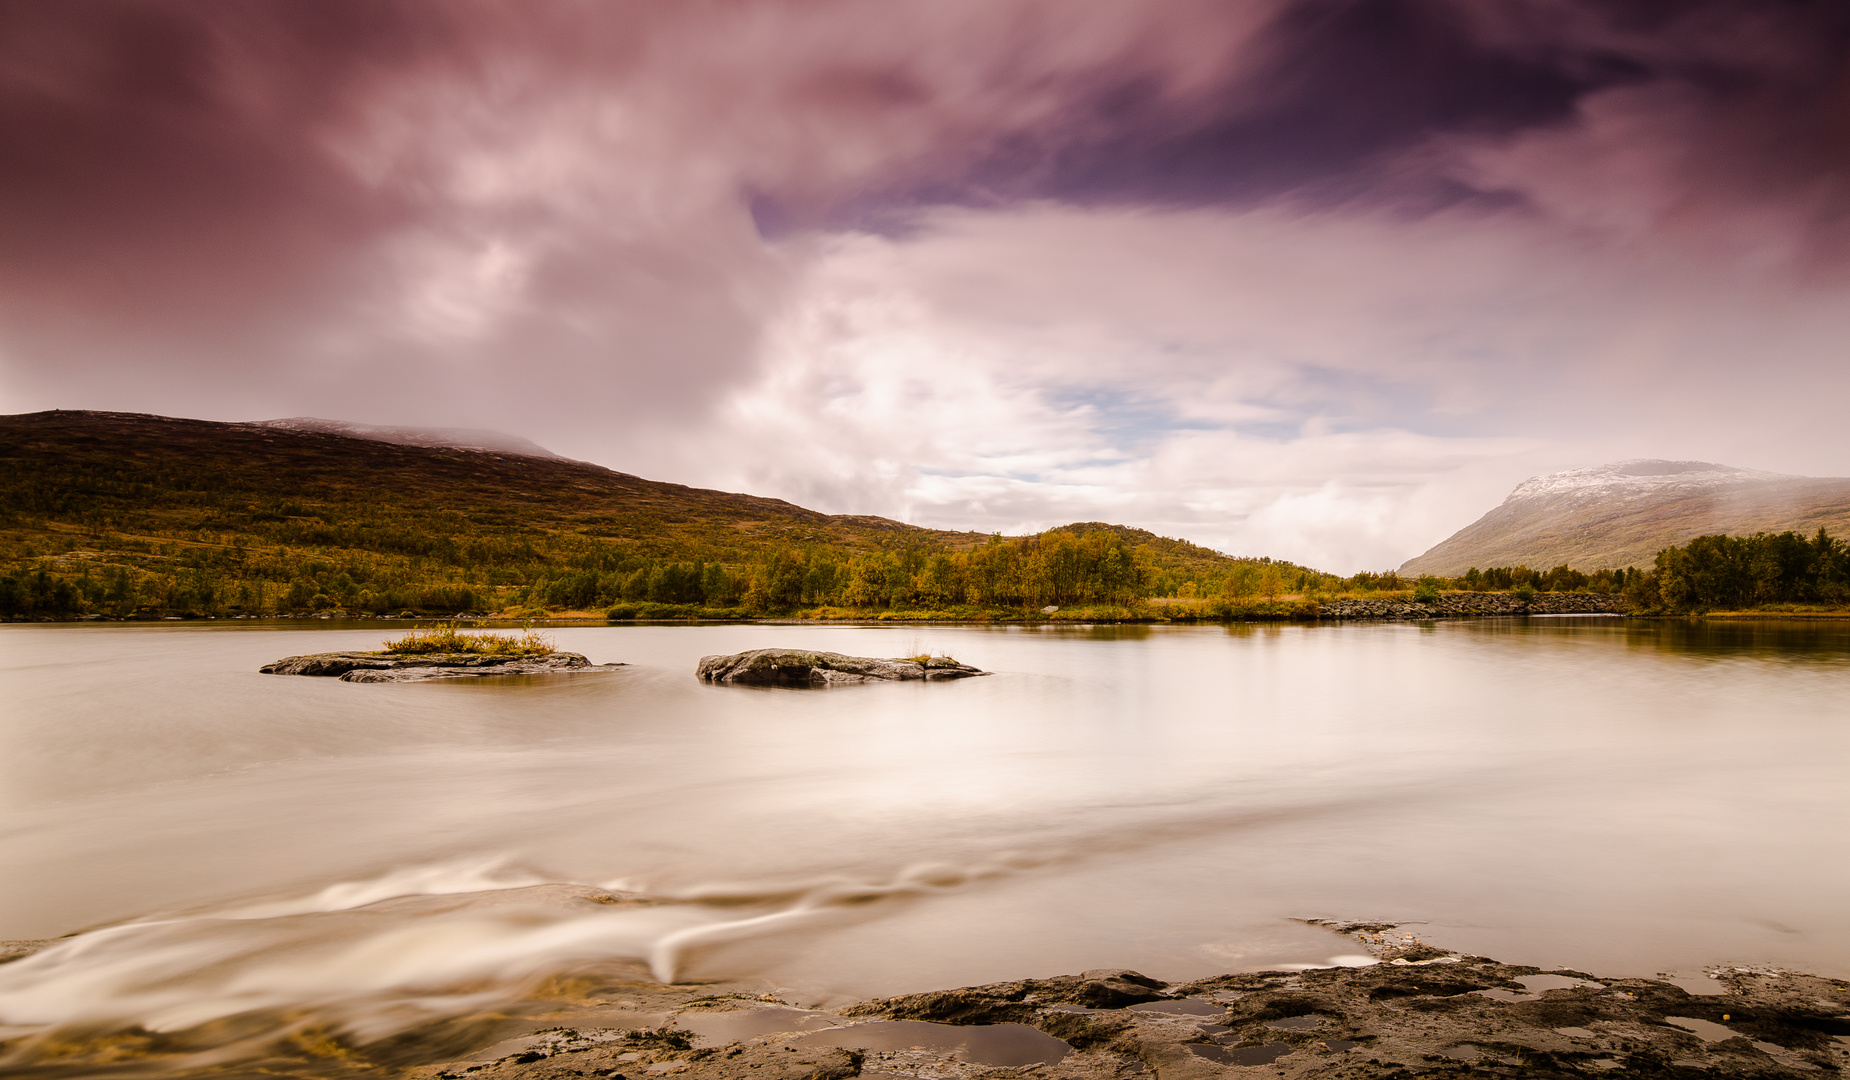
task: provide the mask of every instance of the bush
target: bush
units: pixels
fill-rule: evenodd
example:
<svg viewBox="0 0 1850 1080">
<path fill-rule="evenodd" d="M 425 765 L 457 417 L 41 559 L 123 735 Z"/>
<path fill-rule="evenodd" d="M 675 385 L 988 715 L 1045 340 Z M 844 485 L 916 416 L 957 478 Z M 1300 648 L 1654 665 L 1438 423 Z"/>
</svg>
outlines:
<svg viewBox="0 0 1850 1080">
<path fill-rule="evenodd" d="M 677 604 L 646 602 L 616 604 L 606 611 L 606 616 L 610 621 L 657 620 L 687 620 L 705 618 L 740 618 L 744 613 L 736 609 L 713 609 L 694 604 Z"/>
<path fill-rule="evenodd" d="M 386 642 L 382 651 L 402 655 L 422 655 L 442 653 L 464 653 L 497 656 L 517 656 L 540 655 L 555 651 L 555 643 L 548 637 L 525 627 L 517 637 L 490 633 L 463 633 L 452 623 L 445 623 L 426 629 L 414 629 L 402 638 Z"/>
</svg>

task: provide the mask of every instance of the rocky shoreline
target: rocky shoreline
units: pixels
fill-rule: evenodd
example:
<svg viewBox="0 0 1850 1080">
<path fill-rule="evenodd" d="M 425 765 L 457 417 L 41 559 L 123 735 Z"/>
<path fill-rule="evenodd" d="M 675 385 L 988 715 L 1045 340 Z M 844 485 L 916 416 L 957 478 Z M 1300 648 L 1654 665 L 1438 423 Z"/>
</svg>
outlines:
<svg viewBox="0 0 1850 1080">
<path fill-rule="evenodd" d="M 621 663 L 594 665 L 582 653 L 556 652 L 519 656 L 468 653 L 447 653 L 404 655 L 376 652 L 342 652 L 291 656 L 261 667 L 259 673 L 327 677 L 360 683 L 411 682 L 474 677 L 563 673 L 602 670 L 625 666 Z"/>
<path fill-rule="evenodd" d="M 1326 601 L 1319 605 L 1319 620 L 1408 620 L 1535 615 L 1596 614 L 1624 615 L 1632 612 L 1633 606 L 1623 595 L 1587 593 L 1536 593 L 1526 600 L 1513 593 L 1456 592 L 1441 594 L 1437 600 L 1423 603 L 1400 599 L 1346 599 Z"/>
<path fill-rule="evenodd" d="M 1549 971 L 1433 949 L 1413 935 L 1381 924 L 1336 924 L 1378 958 L 1367 966 L 1241 973 L 1170 984 L 1121 968 L 861 1002 L 827 1011 L 800 1008 L 769 996 L 633 983 L 599 1003 L 651 1015 L 653 1026 L 629 1028 L 554 1027 L 502 1045 L 504 1055 L 424 1066 L 405 1074 L 420 1080 L 561 1080 L 568 1077 L 646 1078 L 670 1074 L 694 1080 L 838 1080 L 856 1076 L 932 1080 L 1021 1077 L 1073 1080 L 1208 1080 L 1215 1077 L 1392 1078 L 1439 1075 L 1721 1077 L 1826 1076 L 1850 1067 L 1850 982 L 1770 969 L 1717 968 L 1691 994 L 1687 980 L 1608 978 L 1577 971 Z"/>
<path fill-rule="evenodd" d="M 1170 984 L 1127 969 L 1111 969 L 900 996 L 821 1010 L 781 999 L 757 983 L 664 985 L 628 962 L 545 982 L 527 1003 L 472 1018 L 437 1038 L 453 1047 L 465 1031 L 479 1032 L 474 1053 L 438 1057 L 412 1048 L 419 1038 L 347 1045 L 310 1050 L 277 1046 L 262 1073 L 308 1077 L 364 1075 L 420 1080 L 651 1080 L 670 1075 L 690 1080 L 972 1080 L 1203 1080 L 1250 1076 L 1338 1080 L 1396 1080 L 1424 1076 L 1728 1078 L 1829 1077 L 1850 1069 L 1850 981 L 1763 967 L 1714 967 L 1702 978 L 1613 978 L 1576 970 L 1546 970 L 1439 950 L 1393 924 L 1316 922 L 1369 952 L 1352 966 L 1242 972 Z M 89 1049 L 79 1041 L 64 1048 L 66 1065 L 80 1065 L 91 1049 L 113 1063 L 122 1049 L 112 1043 Z M 29 955 L 55 942 L 0 942 L 0 964 Z M 622 902 L 587 892 L 585 902 Z"/>
</svg>

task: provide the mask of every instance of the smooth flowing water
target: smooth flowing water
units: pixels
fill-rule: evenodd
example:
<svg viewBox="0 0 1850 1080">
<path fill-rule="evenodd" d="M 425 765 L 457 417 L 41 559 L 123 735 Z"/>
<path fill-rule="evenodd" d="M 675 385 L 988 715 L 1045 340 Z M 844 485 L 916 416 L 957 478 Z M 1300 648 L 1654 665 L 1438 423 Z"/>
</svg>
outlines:
<svg viewBox="0 0 1850 1080">
<path fill-rule="evenodd" d="M 0 968 L 0 1037 L 37 1038 L 51 1030 L 252 1031 L 250 1016 L 312 1015 L 362 1040 L 529 991 L 539 977 L 632 959 L 664 981 L 759 979 L 791 1001 L 811 1004 L 1115 965 L 1174 980 L 1241 968 L 1339 962 L 1357 946 L 1294 917 L 1411 922 L 1428 941 L 1509 961 L 1631 975 L 1753 961 L 1850 976 L 1850 627 L 1833 623 L 1682 624 L 1598 619 L 1539 619 L 1382 626 L 1032 629 L 782 626 L 556 628 L 558 647 L 630 666 L 599 674 L 386 686 L 257 674 L 260 664 L 294 653 L 377 647 L 387 630 L 375 625 L 0 627 L 0 939 L 72 938 Z M 777 644 L 880 656 L 947 653 L 996 673 L 987 679 L 805 691 L 707 687 L 692 676 L 699 656 Z"/>
</svg>

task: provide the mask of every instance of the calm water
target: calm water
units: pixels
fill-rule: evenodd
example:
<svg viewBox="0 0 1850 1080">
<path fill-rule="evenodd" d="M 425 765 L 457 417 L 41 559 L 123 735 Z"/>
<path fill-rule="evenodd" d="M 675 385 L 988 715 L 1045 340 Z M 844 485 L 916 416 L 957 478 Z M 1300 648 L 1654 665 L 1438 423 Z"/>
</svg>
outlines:
<svg viewBox="0 0 1850 1080">
<path fill-rule="evenodd" d="M 177 1030 L 266 1009 L 328 1015 L 362 1033 L 480 1004 L 548 972 L 621 956 L 645 961 L 664 980 L 755 978 L 812 1003 L 1122 965 L 1172 980 L 1239 968 L 1327 962 L 1355 945 L 1289 920 L 1314 916 L 1418 922 L 1429 941 L 1510 961 L 1644 975 L 1722 961 L 1773 963 L 1850 976 L 1850 627 L 1829 623 L 1697 627 L 1589 618 L 1405 626 L 1057 630 L 779 626 L 558 628 L 559 647 L 631 666 L 612 673 L 475 683 L 365 685 L 256 674 L 258 665 L 294 653 L 378 646 L 382 629 L 184 626 L 0 627 L 0 939 L 78 936 L 0 971 L 0 1036 L 69 1025 Z M 774 644 L 885 656 L 945 652 L 998 674 L 964 682 L 777 691 L 701 686 L 691 674 L 699 656 Z M 643 893 L 665 902 L 642 907 L 565 903 L 537 883 L 572 883 Z"/>
</svg>

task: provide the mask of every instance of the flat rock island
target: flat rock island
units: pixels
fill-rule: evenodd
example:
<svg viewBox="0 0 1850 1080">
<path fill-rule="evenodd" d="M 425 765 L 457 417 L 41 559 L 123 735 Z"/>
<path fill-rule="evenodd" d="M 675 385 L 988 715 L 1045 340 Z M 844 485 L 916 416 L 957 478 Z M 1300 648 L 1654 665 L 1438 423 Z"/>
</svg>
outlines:
<svg viewBox="0 0 1850 1080">
<path fill-rule="evenodd" d="M 372 652 L 340 652 L 292 656 L 261 667 L 260 673 L 271 674 L 335 677 L 351 683 L 408 682 L 503 675 L 521 675 L 606 670 L 624 666 L 620 663 L 595 665 L 580 653 L 554 651 L 540 654 L 512 656 L 464 652 L 404 655 Z"/>
<path fill-rule="evenodd" d="M 963 678 L 990 674 L 947 657 L 881 658 L 855 657 L 837 653 L 786 649 L 760 649 L 728 655 L 709 655 L 698 661 L 697 676 L 704 681 L 724 684 L 799 687 L 821 687 L 877 681 L 942 680 Z"/>
</svg>

